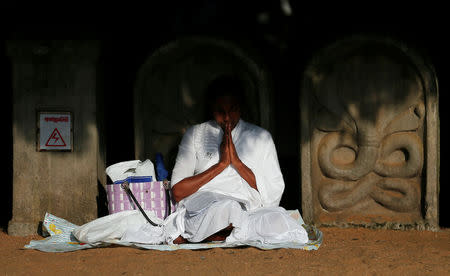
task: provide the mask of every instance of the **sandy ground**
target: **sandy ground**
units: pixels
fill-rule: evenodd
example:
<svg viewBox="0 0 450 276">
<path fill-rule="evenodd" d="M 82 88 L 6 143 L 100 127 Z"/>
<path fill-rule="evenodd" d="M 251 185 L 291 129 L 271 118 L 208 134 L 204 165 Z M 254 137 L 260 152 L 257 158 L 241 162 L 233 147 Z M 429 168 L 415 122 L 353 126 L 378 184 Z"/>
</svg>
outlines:
<svg viewBox="0 0 450 276">
<path fill-rule="evenodd" d="M 65 253 L 48 253 L 23 248 L 31 239 L 43 239 L 39 236 L 13 237 L 0 232 L 0 275 L 151 275 L 311 275 L 450 275 L 450 229 L 442 229 L 438 232 L 407 230 L 409 231 L 388 230 L 321 228 L 324 235 L 324 242 L 318 251 L 307 251 L 290 249 L 264 250 L 253 248 L 220 248 L 204 250 L 182 250 L 167 252 L 137 249 L 125 247 L 98 248 Z"/>
</svg>

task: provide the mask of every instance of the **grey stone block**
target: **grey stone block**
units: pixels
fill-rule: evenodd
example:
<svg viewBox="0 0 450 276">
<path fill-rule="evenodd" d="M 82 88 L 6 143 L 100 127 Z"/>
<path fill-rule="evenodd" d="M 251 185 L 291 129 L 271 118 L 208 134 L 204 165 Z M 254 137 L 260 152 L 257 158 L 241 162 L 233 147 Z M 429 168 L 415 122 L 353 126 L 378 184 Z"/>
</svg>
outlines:
<svg viewBox="0 0 450 276">
<path fill-rule="evenodd" d="M 76 224 L 83 224 L 97 217 L 96 197 L 98 193 L 97 187 L 98 183 L 105 183 L 102 147 L 99 143 L 99 123 L 97 116 L 96 60 L 99 47 L 97 41 L 35 40 L 13 40 L 7 42 L 8 55 L 11 60 L 13 85 L 13 216 L 8 228 L 8 233 L 12 235 L 22 235 L 35 234 L 40 221 L 44 218 L 46 212 L 62 217 Z M 73 132 L 74 136 L 73 151 L 67 152 L 37 151 L 37 121 L 36 116 L 38 111 L 71 111 L 73 118 Z"/>
</svg>

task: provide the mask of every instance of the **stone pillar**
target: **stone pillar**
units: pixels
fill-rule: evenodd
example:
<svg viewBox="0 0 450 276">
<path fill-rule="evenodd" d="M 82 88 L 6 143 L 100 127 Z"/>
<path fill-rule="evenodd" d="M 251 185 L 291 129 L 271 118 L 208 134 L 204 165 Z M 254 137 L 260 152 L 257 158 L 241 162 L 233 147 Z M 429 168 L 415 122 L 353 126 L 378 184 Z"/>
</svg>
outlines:
<svg viewBox="0 0 450 276">
<path fill-rule="evenodd" d="M 104 174 L 97 173 L 104 168 L 103 151 L 99 144 L 96 91 L 96 64 L 99 47 L 98 43 L 91 41 L 81 41 L 47 40 L 45 41 L 7 41 L 7 54 L 11 60 L 13 85 L 13 216 L 8 227 L 8 233 L 12 235 L 26 235 L 35 233 L 39 223 L 48 212 L 77 224 L 85 223 L 97 217 L 97 205 L 96 200 L 98 183 L 105 183 Z M 37 152 L 37 114 L 38 110 L 47 111 L 71 111 L 73 118 L 73 152 Z"/>
<path fill-rule="evenodd" d="M 433 69 L 422 57 L 406 46 L 390 39 L 369 37 L 351 37 L 327 47 L 312 60 L 305 72 L 301 100 L 301 138 L 302 208 L 305 221 L 318 225 L 359 226 L 373 227 L 438 229 L 439 153 L 439 125 L 437 79 Z"/>
<path fill-rule="evenodd" d="M 226 74 L 235 74 L 241 77 L 246 85 L 246 96 L 248 104 L 243 119 L 261 126 L 272 131 L 272 87 L 268 72 L 259 58 L 251 51 L 227 41 L 212 38 L 200 37 L 187 37 L 164 45 L 153 53 L 146 61 L 139 71 L 134 92 L 135 154 L 136 158 L 141 160 L 148 159 L 154 160 L 156 152 L 162 152 L 168 170 L 172 170 L 180 141 L 185 130 L 191 125 L 209 120 L 205 115 L 205 91 L 208 84 L 216 77 Z"/>
</svg>

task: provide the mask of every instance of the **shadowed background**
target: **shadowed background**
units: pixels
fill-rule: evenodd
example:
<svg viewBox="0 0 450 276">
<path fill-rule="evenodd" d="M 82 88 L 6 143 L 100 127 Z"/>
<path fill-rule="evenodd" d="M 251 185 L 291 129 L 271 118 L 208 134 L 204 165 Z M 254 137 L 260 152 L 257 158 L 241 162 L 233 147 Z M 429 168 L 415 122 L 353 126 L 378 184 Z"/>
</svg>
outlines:
<svg viewBox="0 0 450 276">
<path fill-rule="evenodd" d="M 366 7 L 348 6 L 327 7 L 303 4 L 298 1 L 229 1 L 220 0 L 206 1 L 151 3 L 145 8 L 109 4 L 100 6 L 81 6 L 53 7 L 40 4 L 33 6 L 7 6 L 4 10 L 1 29 L 2 33 L 0 50 L 5 54 L 4 41 L 11 39 L 96 39 L 101 41 L 101 48 L 98 86 L 104 91 L 101 99 L 104 103 L 106 158 L 106 165 L 135 158 L 133 119 L 133 91 L 139 69 L 150 55 L 162 45 L 189 35 L 204 35 L 229 40 L 261 57 L 270 72 L 273 88 L 273 115 L 274 125 L 272 132 L 277 148 L 281 167 L 286 183 L 286 188 L 281 205 L 288 209 L 301 209 L 299 159 L 299 92 L 303 70 L 316 52 L 339 39 L 358 34 L 374 34 L 395 38 L 414 48 L 429 59 L 435 67 L 439 82 L 441 124 L 443 130 L 441 134 L 441 171 L 445 172 L 448 147 L 446 143 L 446 96 L 448 88 L 448 52 L 445 40 L 445 17 L 442 7 L 416 8 L 378 4 Z M 1 198 L 2 217 L 1 224 L 4 228 L 11 218 L 12 202 L 12 160 L 11 107 L 12 90 L 10 63 L 3 53 L 0 60 L 3 72 L 1 79 L 1 91 L 5 103 L 2 112 L 5 124 L 4 182 L 4 188 Z M 446 199 L 450 194 L 445 173 L 441 173 L 440 206 L 440 225 L 449 227 L 450 221 L 444 209 L 450 205 Z"/>
</svg>

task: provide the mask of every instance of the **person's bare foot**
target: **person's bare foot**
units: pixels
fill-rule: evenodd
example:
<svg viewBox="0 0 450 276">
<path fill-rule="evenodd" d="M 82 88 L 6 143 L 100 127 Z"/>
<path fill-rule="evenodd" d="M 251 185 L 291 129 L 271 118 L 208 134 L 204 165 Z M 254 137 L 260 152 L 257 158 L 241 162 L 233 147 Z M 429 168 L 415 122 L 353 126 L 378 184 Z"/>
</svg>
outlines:
<svg viewBox="0 0 450 276">
<path fill-rule="evenodd" d="M 213 234 L 202 241 L 203 242 L 222 241 L 226 240 L 226 239 L 230 234 L 234 227 L 233 227 L 231 223 L 229 226 L 214 234 Z M 188 243 L 188 241 L 180 235 L 173 241 L 173 244 L 179 244 Z"/>
<path fill-rule="evenodd" d="M 225 241 L 228 235 L 222 235 L 218 233 L 214 234 L 208 237 L 201 242 L 203 243 L 217 241 Z"/>
<path fill-rule="evenodd" d="M 203 242 L 222 241 L 226 240 L 226 239 L 231 233 L 234 227 L 233 227 L 231 223 L 229 226 L 218 232 L 214 234 L 213 234 L 202 241 Z"/>
<path fill-rule="evenodd" d="M 172 242 L 175 244 L 180 244 L 187 243 L 187 240 L 180 235 L 181 236 L 179 236 Z"/>
</svg>

